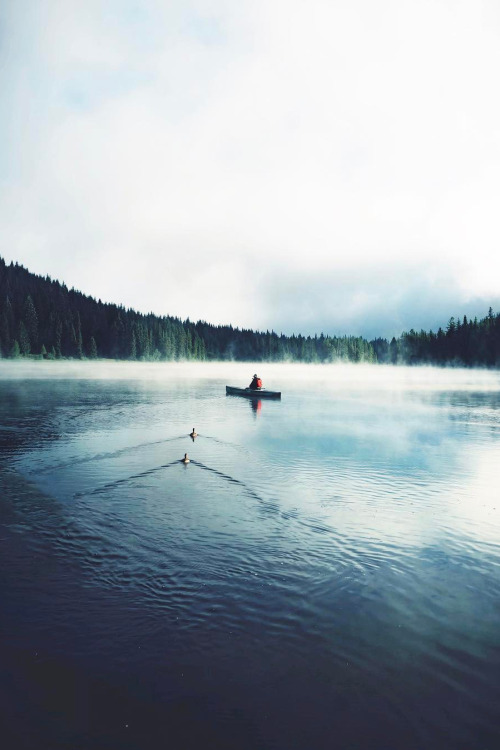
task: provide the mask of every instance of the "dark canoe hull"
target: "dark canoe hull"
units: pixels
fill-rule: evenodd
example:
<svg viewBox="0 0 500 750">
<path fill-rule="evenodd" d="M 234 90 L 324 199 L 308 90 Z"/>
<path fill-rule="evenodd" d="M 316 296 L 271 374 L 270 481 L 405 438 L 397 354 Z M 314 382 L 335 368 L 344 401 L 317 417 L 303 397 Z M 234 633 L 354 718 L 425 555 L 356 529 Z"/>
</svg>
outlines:
<svg viewBox="0 0 500 750">
<path fill-rule="evenodd" d="M 264 398 L 277 399 L 281 399 L 281 392 L 272 391 L 265 389 L 258 390 L 254 389 L 246 388 L 241 388 L 229 386 L 226 386 L 226 395 L 235 395 L 259 399 Z"/>
</svg>

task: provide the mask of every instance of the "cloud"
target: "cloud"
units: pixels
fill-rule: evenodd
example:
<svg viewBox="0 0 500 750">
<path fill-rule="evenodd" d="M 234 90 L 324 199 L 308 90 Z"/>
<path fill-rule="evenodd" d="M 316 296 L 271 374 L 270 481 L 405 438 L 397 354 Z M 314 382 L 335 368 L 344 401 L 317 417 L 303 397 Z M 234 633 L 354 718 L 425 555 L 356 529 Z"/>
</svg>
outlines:
<svg viewBox="0 0 500 750">
<path fill-rule="evenodd" d="M 337 272 L 322 273 L 312 269 L 307 275 L 291 272 L 275 273 L 262 288 L 259 308 L 266 311 L 274 310 L 272 327 L 267 319 L 262 321 L 262 325 L 288 334 L 301 332 L 305 334 L 323 333 L 340 336 L 347 333 L 372 338 L 397 336 L 411 328 L 437 331 L 440 326 L 445 327 L 450 317 L 484 317 L 489 310 L 484 300 L 466 295 L 446 268 L 421 268 L 417 265 L 377 265 L 358 267 L 356 274 L 350 269 Z M 492 302 L 500 310 L 500 294 Z"/>
<path fill-rule="evenodd" d="M 368 327 L 371 319 L 381 332 L 398 319 L 408 327 L 425 327 L 432 310 L 446 319 L 471 299 L 498 300 L 500 268 L 498 221 L 500 142 L 495 124 L 500 114 L 495 75 L 500 66 L 500 19 L 497 3 L 401 0 L 336 2 L 192 0 L 185 2 L 66 2 L 23 0 L 3 6 L 4 80 L 0 103 L 7 114 L 1 131 L 3 178 L 0 186 L 1 254 L 99 297 L 147 310 L 219 322 L 299 330 L 321 323 L 323 328 Z"/>
</svg>

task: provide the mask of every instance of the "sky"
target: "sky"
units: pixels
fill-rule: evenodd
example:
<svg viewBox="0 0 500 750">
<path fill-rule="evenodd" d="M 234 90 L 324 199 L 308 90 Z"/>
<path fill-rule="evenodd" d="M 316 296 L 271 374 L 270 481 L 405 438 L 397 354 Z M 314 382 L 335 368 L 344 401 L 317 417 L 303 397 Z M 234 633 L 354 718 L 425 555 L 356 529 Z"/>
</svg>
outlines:
<svg viewBox="0 0 500 750">
<path fill-rule="evenodd" d="M 436 329 L 452 316 L 485 316 L 490 305 L 500 311 L 500 3 L 496 0 L 74 0 L 2 0 L 0 16 L 0 255 L 98 298 L 147 312 L 280 332 L 393 336 L 411 328 Z"/>
</svg>

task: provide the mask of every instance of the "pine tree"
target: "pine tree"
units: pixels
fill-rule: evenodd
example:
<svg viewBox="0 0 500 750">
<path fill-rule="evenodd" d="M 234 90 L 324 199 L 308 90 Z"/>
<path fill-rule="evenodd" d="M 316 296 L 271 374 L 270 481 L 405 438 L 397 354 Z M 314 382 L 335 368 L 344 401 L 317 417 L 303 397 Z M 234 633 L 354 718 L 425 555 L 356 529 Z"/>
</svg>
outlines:
<svg viewBox="0 0 500 750">
<path fill-rule="evenodd" d="M 392 364 L 396 364 L 398 360 L 398 343 L 395 337 L 394 336 L 391 340 L 389 347 L 389 355 L 390 361 Z"/>
<path fill-rule="evenodd" d="M 31 350 L 36 350 L 38 345 L 38 317 L 31 296 L 28 294 L 25 299 L 23 306 L 23 319 L 30 341 Z"/>
<path fill-rule="evenodd" d="M 24 322 L 20 319 L 18 326 L 18 332 L 19 346 L 21 354 L 25 356 L 29 355 L 31 350 L 31 345 L 29 335 Z"/>
<path fill-rule="evenodd" d="M 92 336 L 91 335 L 90 342 L 90 348 L 89 355 L 91 359 L 96 359 L 98 355 L 96 342 L 94 337 Z"/>
<path fill-rule="evenodd" d="M 15 332 L 15 318 L 13 309 L 9 295 L 7 295 L 4 305 L 4 309 L 3 311 L 5 315 L 7 325 L 10 333 L 10 337 L 13 337 Z"/>
<path fill-rule="evenodd" d="M 0 340 L 3 351 L 6 357 L 7 356 L 11 346 L 10 333 L 8 321 L 5 311 L 4 310 L 0 316 Z"/>
<path fill-rule="evenodd" d="M 58 359 L 62 357 L 62 332 L 63 328 L 62 323 L 59 318 L 57 319 L 55 329 L 55 341 L 54 345 L 55 351 L 55 355 Z"/>
<path fill-rule="evenodd" d="M 20 347 L 18 342 L 15 338 L 14 340 L 11 347 L 10 356 L 12 358 L 19 358 L 21 354 Z"/>
<path fill-rule="evenodd" d="M 76 341 L 75 356 L 80 359 L 83 359 L 84 356 L 83 351 L 83 340 L 81 328 L 81 323 L 80 314 L 77 310 L 76 317 L 76 331 L 75 329 L 76 337 Z"/>
<path fill-rule="evenodd" d="M 130 359 L 135 360 L 137 357 L 137 344 L 135 332 L 133 329 L 129 333 L 129 350 L 128 355 Z"/>
</svg>

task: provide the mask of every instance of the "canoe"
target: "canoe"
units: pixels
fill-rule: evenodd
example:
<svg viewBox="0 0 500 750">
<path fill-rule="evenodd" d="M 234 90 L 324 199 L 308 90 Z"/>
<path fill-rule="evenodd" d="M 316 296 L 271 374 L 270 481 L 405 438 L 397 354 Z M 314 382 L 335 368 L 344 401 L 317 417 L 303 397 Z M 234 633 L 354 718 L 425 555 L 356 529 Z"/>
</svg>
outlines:
<svg viewBox="0 0 500 750">
<path fill-rule="evenodd" d="M 241 388 L 229 386 L 226 385 L 226 395 L 236 395 L 248 397 L 253 398 L 268 398 L 281 399 L 281 392 L 273 391 L 265 389 L 266 388 L 259 389 Z"/>
</svg>

